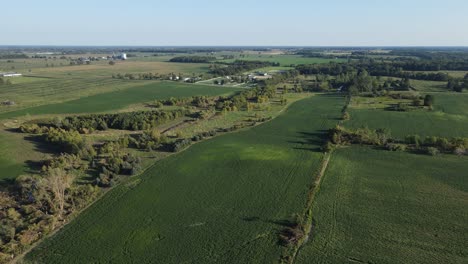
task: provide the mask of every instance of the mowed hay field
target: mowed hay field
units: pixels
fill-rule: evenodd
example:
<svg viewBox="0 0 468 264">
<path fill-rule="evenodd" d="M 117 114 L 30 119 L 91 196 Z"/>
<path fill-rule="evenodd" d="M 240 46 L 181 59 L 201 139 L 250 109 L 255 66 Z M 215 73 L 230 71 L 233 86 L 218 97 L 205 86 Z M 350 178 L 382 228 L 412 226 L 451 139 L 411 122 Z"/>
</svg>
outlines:
<svg viewBox="0 0 468 264">
<path fill-rule="evenodd" d="M 467 179 L 468 163 L 467 157 L 459 157 L 452 155 L 446 155 L 435 157 L 398 152 L 391 152 L 361 147 L 351 147 L 334 151 L 329 166 L 313 205 L 314 225 L 312 237 L 299 253 L 296 263 L 467 263 L 468 257 L 468 210 L 468 183 Z"/>
<path fill-rule="evenodd" d="M 386 128 L 391 131 L 392 136 L 402 139 L 408 135 L 417 134 L 421 136 L 465 137 L 468 137 L 468 94 L 464 94 L 434 93 L 435 103 L 433 111 L 421 110 L 406 112 L 389 111 L 382 109 L 358 109 L 350 107 L 350 111 L 351 119 L 344 124 L 345 127 L 358 128 L 366 126 L 373 129 Z"/>
<path fill-rule="evenodd" d="M 278 260 L 282 250 L 278 243 L 278 231 L 282 229 L 281 222 L 304 210 L 308 190 L 318 171 L 323 155 L 319 149 L 327 128 L 335 126 L 345 99 L 341 97 L 317 95 L 294 103 L 282 115 L 271 121 L 251 129 L 224 135 L 196 144 L 185 151 L 158 162 L 142 175 L 123 185 L 119 185 L 54 236 L 44 242 L 25 257 L 28 262 L 47 263 L 220 263 L 271 263 Z"/>
<path fill-rule="evenodd" d="M 132 104 L 147 102 L 157 99 L 167 99 L 171 97 L 187 97 L 199 95 L 213 96 L 218 95 L 229 94 L 240 90 L 240 88 L 207 86 L 182 83 L 154 81 L 146 84 L 110 92 L 102 93 L 82 98 L 61 103 L 43 105 L 0 114 L 0 119 L 18 117 L 26 115 L 57 114 L 74 114 L 85 113 L 102 112 L 121 109 Z"/>
</svg>

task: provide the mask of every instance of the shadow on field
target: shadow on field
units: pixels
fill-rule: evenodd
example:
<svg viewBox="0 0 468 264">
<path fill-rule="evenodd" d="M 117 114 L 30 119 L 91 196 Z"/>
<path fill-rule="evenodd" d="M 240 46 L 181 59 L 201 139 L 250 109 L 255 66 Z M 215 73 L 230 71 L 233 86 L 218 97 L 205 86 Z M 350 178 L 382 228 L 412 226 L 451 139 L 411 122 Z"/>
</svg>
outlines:
<svg viewBox="0 0 468 264">
<path fill-rule="evenodd" d="M 328 130 L 319 130 L 316 132 L 298 132 L 300 140 L 292 141 L 287 141 L 290 143 L 296 144 L 300 144 L 300 146 L 297 146 L 293 148 L 295 149 L 302 150 L 306 150 L 316 152 L 322 152 L 321 148 L 327 137 Z"/>
<path fill-rule="evenodd" d="M 0 191 L 6 191 L 7 189 L 15 184 L 15 179 L 12 179 L 9 178 L 5 179 L 0 179 Z"/>
<path fill-rule="evenodd" d="M 260 222 L 274 224 L 283 227 L 290 227 L 296 224 L 295 223 L 293 220 L 289 219 L 262 219 L 259 217 L 253 216 L 251 217 L 242 217 L 241 220 L 248 222 Z"/>
<path fill-rule="evenodd" d="M 33 150 L 46 154 L 59 154 L 60 152 L 59 148 L 53 144 L 48 143 L 39 135 L 28 135 L 24 137 L 25 140 L 30 142 L 33 143 L 35 149 Z"/>
</svg>

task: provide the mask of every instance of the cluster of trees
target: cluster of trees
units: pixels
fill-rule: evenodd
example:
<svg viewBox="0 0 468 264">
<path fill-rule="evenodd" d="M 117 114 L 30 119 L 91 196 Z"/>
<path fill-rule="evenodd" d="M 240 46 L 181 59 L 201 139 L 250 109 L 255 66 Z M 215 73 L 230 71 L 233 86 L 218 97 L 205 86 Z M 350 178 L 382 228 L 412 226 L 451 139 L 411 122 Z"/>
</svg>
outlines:
<svg viewBox="0 0 468 264">
<path fill-rule="evenodd" d="M 359 144 L 377 146 L 381 147 L 390 151 L 409 151 L 417 153 L 426 153 L 431 155 L 435 155 L 439 153 L 443 153 L 460 155 L 464 155 L 468 154 L 468 138 L 448 138 L 432 136 L 429 136 L 423 139 L 418 135 L 410 135 L 402 140 L 392 138 L 388 130 L 384 129 L 376 129 L 362 128 L 354 130 L 346 129 L 340 126 L 336 126 L 335 128 L 329 130 L 329 140 L 325 146 L 328 150 L 334 145 Z"/>
<path fill-rule="evenodd" d="M 216 60 L 217 58 L 213 56 L 177 56 L 179 57 L 175 57 L 169 60 L 171 62 L 190 63 L 209 63 Z"/>
<path fill-rule="evenodd" d="M 259 86 L 239 93 L 230 97 L 219 97 L 216 103 L 215 107 L 217 110 L 230 112 L 228 111 L 247 110 L 251 110 L 251 103 L 265 103 L 276 95 L 276 88 L 272 86 Z"/>
<path fill-rule="evenodd" d="M 112 74 L 112 78 L 116 79 L 133 80 L 158 80 L 162 78 L 162 76 L 157 73 L 153 73 L 149 72 L 151 73 L 144 73 L 136 74 L 128 73 L 120 74 L 122 73 Z"/>
<path fill-rule="evenodd" d="M 45 161 L 40 175 L 24 175 L 17 177 L 14 183 L 0 192 L 0 262 L 6 262 L 23 251 L 28 246 L 51 232 L 65 222 L 68 215 L 75 211 L 83 208 L 96 198 L 99 193 L 99 188 L 91 184 L 75 184 L 74 181 L 88 169 L 88 165 L 79 154 L 65 153 L 50 160 Z M 57 131 L 51 131 L 50 140 L 62 143 L 69 141 L 66 145 L 80 144 L 79 134 L 71 136 L 59 135 Z"/>
<path fill-rule="evenodd" d="M 206 96 L 194 96 L 192 97 L 182 98 L 178 98 L 170 97 L 169 99 L 161 100 L 155 100 L 153 104 L 152 105 L 157 108 L 159 108 L 163 106 L 163 105 L 172 106 L 194 106 L 204 108 L 208 107 L 210 105 L 214 104 L 215 99 L 214 98 L 210 98 Z"/>
<path fill-rule="evenodd" d="M 138 131 L 139 130 L 145 130 L 189 114 L 190 114 L 190 111 L 185 109 L 177 109 L 179 110 L 161 111 L 163 110 L 141 111 L 129 112 L 125 113 L 107 114 L 96 114 L 66 117 L 62 119 L 55 119 L 48 123 L 42 125 L 27 123 L 20 126 L 20 130 L 23 132 L 39 134 L 46 132 L 52 128 L 56 128 L 71 131 L 75 134 L 80 133 L 87 134 L 100 129 L 101 131 L 109 129 L 128 130 Z"/>
<path fill-rule="evenodd" d="M 63 224 L 67 215 L 76 210 L 83 208 L 96 197 L 99 192 L 98 188 L 89 184 L 83 185 L 79 185 L 73 184 L 76 174 L 60 168 L 54 168 L 48 170 L 41 175 L 25 175 L 19 176 L 9 188 L 0 192 L 0 262 L 5 263 L 11 261 L 12 257 L 19 254 L 33 243 L 50 233 L 59 226 Z"/>
<path fill-rule="evenodd" d="M 134 175 L 141 170 L 141 159 L 123 151 L 130 143 L 129 137 L 125 137 L 115 141 L 106 142 L 96 149 L 90 144 L 76 131 L 68 131 L 60 128 L 36 126 L 31 131 L 44 133 L 44 139 L 48 142 L 59 146 L 64 153 L 52 159 L 45 161 L 42 167 L 42 175 L 23 175 L 18 177 L 13 184 L 8 186 L 0 191 L 0 262 L 7 262 L 14 256 L 19 254 L 30 245 L 51 232 L 66 222 L 68 216 L 73 212 L 83 208 L 96 198 L 100 192 L 98 186 L 105 187 L 112 186 L 117 179 L 117 175 Z M 97 171 L 99 175 L 93 183 L 76 183 L 75 179 L 90 169 Z"/>
<path fill-rule="evenodd" d="M 79 133 L 75 130 L 69 131 L 59 128 L 50 127 L 44 135 L 45 141 L 53 144 L 59 147 L 62 152 L 70 153 L 78 155 L 85 159 L 91 160 L 96 153 L 94 149 L 90 143 Z"/>
<path fill-rule="evenodd" d="M 99 155 L 95 157 L 91 164 L 91 168 L 95 169 L 99 172 L 99 176 L 96 179 L 96 184 L 101 187 L 109 187 L 114 186 L 119 175 L 135 175 L 141 171 L 141 159 L 132 154 L 125 152 L 124 149 L 128 147 L 130 143 L 130 139 L 129 135 L 119 139 L 120 140 L 105 142 L 99 149 Z"/>
<path fill-rule="evenodd" d="M 129 146 L 139 149 L 150 151 L 157 150 L 155 149 L 161 148 L 170 142 L 169 138 L 165 135 L 161 133 L 158 129 L 154 128 L 153 128 L 143 132 L 143 133 L 129 138 Z"/>
<path fill-rule="evenodd" d="M 232 63 L 228 64 L 227 66 L 220 64 L 216 64 L 210 65 L 210 72 L 213 74 L 220 76 L 225 76 L 236 75 L 243 72 L 248 71 L 255 69 L 271 66 L 279 66 L 279 63 L 272 62 L 258 61 L 237 60 Z"/>
<path fill-rule="evenodd" d="M 463 92 L 463 89 L 468 89 L 468 74 L 466 74 L 463 79 L 452 78 L 448 80 L 447 87 L 448 90 L 458 92 Z"/>
</svg>

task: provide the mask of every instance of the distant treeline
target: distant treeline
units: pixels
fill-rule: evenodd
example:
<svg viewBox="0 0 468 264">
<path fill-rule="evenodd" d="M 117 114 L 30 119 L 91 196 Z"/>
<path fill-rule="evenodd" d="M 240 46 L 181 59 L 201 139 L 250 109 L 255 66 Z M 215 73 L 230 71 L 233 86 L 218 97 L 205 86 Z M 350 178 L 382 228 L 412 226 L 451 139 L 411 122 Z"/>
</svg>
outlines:
<svg viewBox="0 0 468 264">
<path fill-rule="evenodd" d="M 0 59 L 25 59 L 30 58 L 25 54 L 19 53 L 15 53 L 13 54 L 0 54 Z"/>
<path fill-rule="evenodd" d="M 171 59 L 170 58 L 170 62 L 191 63 L 208 63 L 216 60 L 216 57 L 212 56 L 179 56 Z"/>
<path fill-rule="evenodd" d="M 317 74 L 324 74 L 336 76 L 341 74 L 345 74 L 365 70 L 374 76 L 389 76 L 394 77 L 415 79 L 420 80 L 443 81 L 448 81 L 450 78 L 448 74 L 440 72 L 408 72 L 411 71 L 436 71 L 434 70 L 430 70 L 431 66 L 424 64 L 402 63 L 393 63 L 369 61 L 370 62 L 340 63 L 321 64 L 299 65 L 295 68 L 302 74 L 308 75 Z M 468 70 L 468 63 L 467 68 Z"/>
<path fill-rule="evenodd" d="M 211 66 L 210 65 L 211 71 L 211 73 L 218 75 L 225 76 L 234 75 L 239 74 L 243 72 L 248 71 L 255 69 L 272 66 L 280 66 L 280 64 L 276 62 L 258 61 L 254 61 L 236 60 L 236 61 L 232 63 L 227 66 L 223 66 L 220 64 L 215 64 Z"/>
</svg>

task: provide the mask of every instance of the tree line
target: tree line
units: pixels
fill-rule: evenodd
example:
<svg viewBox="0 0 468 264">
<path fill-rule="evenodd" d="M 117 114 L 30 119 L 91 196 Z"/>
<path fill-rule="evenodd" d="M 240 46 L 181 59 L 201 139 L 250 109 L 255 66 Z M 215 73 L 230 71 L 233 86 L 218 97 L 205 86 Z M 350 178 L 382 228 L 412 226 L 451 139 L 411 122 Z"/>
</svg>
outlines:
<svg viewBox="0 0 468 264">
<path fill-rule="evenodd" d="M 217 60 L 217 58 L 213 56 L 177 56 L 179 57 L 175 57 L 169 60 L 171 62 L 190 63 L 209 63 Z"/>
<path fill-rule="evenodd" d="M 177 109 L 179 110 L 161 111 L 163 110 L 139 111 L 122 113 L 108 114 L 96 114 L 77 116 L 71 116 L 61 119 L 57 119 L 44 123 L 39 124 L 33 123 L 27 123 L 20 126 L 20 130 L 24 132 L 33 133 L 42 129 L 44 133 L 45 131 L 51 128 L 57 128 L 69 131 L 76 131 L 83 134 L 87 134 L 97 130 L 103 131 L 108 129 L 129 130 L 135 131 L 140 130 L 145 130 L 159 125 L 186 115 L 190 114 L 190 111 L 186 109 Z"/>
</svg>

